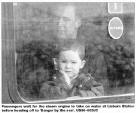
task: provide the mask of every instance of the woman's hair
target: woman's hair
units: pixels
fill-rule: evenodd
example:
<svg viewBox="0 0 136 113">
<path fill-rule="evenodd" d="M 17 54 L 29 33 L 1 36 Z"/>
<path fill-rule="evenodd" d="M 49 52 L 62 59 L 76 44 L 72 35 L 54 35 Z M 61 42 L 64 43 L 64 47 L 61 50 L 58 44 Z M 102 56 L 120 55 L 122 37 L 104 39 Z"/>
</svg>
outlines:
<svg viewBox="0 0 136 113">
<path fill-rule="evenodd" d="M 84 59 L 85 55 L 85 48 L 84 43 L 81 42 L 74 39 L 69 39 L 71 40 L 65 40 L 59 44 L 58 50 L 58 54 L 59 56 L 60 52 L 70 50 L 77 52 L 78 52 L 79 55 L 82 60 Z"/>
</svg>

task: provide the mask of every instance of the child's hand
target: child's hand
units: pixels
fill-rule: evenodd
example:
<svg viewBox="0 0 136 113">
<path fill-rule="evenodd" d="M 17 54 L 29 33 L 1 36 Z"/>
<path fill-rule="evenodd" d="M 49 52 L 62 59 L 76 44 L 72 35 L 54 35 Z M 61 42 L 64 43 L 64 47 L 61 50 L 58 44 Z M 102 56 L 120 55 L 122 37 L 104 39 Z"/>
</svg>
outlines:
<svg viewBox="0 0 136 113">
<path fill-rule="evenodd" d="M 64 71 L 60 71 L 60 72 L 63 76 L 65 80 L 65 81 L 69 87 L 71 84 L 71 82 L 69 77 Z"/>
</svg>

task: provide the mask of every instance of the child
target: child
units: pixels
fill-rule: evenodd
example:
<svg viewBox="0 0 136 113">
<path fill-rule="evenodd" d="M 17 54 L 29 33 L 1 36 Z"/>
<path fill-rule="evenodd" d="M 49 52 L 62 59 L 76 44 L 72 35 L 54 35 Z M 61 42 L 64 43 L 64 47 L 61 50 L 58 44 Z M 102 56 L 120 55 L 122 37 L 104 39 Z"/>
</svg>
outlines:
<svg viewBox="0 0 136 113">
<path fill-rule="evenodd" d="M 83 45 L 78 42 L 74 41 L 72 42 L 67 42 L 62 45 L 61 44 L 60 50 L 58 56 L 54 61 L 54 63 L 57 69 L 57 73 L 53 76 L 52 80 L 49 81 L 43 84 L 40 90 L 40 97 L 47 99 L 59 99 L 76 96 L 83 97 L 101 96 L 105 93 L 101 84 L 97 83 L 91 75 L 92 74 L 87 74 L 81 73 L 81 69 L 84 67 L 85 63 L 84 57 L 85 55 L 85 49 Z"/>
</svg>

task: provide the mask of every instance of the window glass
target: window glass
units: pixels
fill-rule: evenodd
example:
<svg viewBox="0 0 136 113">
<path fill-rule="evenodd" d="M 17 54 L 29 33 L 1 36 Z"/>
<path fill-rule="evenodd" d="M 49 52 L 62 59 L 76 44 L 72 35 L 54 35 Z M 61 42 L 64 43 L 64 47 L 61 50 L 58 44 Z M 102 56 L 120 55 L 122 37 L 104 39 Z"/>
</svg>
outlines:
<svg viewBox="0 0 136 113">
<path fill-rule="evenodd" d="M 76 34 L 76 39 L 82 40 L 85 44 L 85 58 L 84 58 L 86 62 L 82 70 L 82 71 L 86 76 L 89 72 L 89 76 L 93 77 L 98 84 L 95 86 L 102 84 L 104 92 L 104 95 L 100 95 L 101 96 L 117 95 L 121 94 L 134 93 L 134 41 L 134 8 L 129 10 L 125 7 L 134 6 L 134 4 L 130 3 L 125 3 L 122 5 L 124 10 L 121 14 L 108 14 L 108 8 L 107 3 L 72 3 L 76 8 L 76 19 L 78 18 L 80 20 L 81 24 L 76 31 L 72 30 L 73 29 L 70 25 L 69 21 L 65 23 L 61 18 L 61 17 L 54 14 L 58 7 L 67 5 L 69 3 L 13 3 L 14 19 L 15 44 L 16 52 L 15 50 L 16 64 L 16 68 L 17 88 L 20 95 L 24 98 L 32 100 L 36 100 L 51 99 L 50 96 L 55 95 L 52 99 L 63 99 L 68 97 L 66 93 L 70 93 L 68 92 L 62 91 L 61 94 L 61 98 L 58 95 L 61 93 L 56 94 L 53 93 L 58 92 L 57 88 L 54 88 L 56 84 L 52 82 L 56 76 L 56 70 L 58 70 L 53 59 L 57 57 L 58 51 L 57 47 L 63 42 L 59 38 L 64 37 L 62 32 L 62 34 L 58 36 L 58 32 L 63 30 L 67 26 L 71 27 L 70 32 L 68 28 L 66 33 L 73 32 L 70 34 Z M 115 40 L 109 36 L 107 27 L 110 20 L 113 16 L 118 16 L 122 20 L 124 29 L 123 33 L 120 39 Z M 58 30 L 58 25 L 60 21 L 67 25 Z M 89 93 L 88 96 L 85 94 L 87 97 L 91 97 L 95 95 L 95 93 L 99 95 L 97 91 L 93 94 Z M 45 94 L 44 90 L 48 88 L 51 94 Z M 93 90 L 90 85 L 87 91 Z M 52 86 L 53 87 L 47 86 L 47 83 Z M 73 96 L 82 96 L 77 94 L 76 94 Z M 61 9 L 62 13 L 65 12 Z M 66 38 L 71 38 L 70 36 Z M 74 26 L 74 24 L 71 25 Z"/>
</svg>

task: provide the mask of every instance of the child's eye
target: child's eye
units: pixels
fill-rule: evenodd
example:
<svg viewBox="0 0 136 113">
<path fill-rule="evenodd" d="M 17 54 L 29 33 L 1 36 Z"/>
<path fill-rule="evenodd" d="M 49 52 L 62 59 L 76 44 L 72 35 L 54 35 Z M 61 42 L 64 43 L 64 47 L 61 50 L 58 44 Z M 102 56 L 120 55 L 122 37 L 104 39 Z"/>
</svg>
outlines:
<svg viewBox="0 0 136 113">
<path fill-rule="evenodd" d="M 72 64 L 76 64 L 78 62 L 72 62 Z"/>
<path fill-rule="evenodd" d="M 65 59 L 64 61 L 60 61 L 63 63 L 66 63 Z"/>
</svg>

